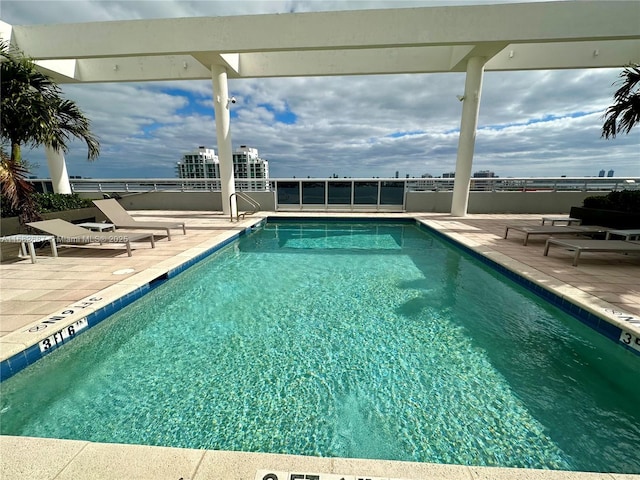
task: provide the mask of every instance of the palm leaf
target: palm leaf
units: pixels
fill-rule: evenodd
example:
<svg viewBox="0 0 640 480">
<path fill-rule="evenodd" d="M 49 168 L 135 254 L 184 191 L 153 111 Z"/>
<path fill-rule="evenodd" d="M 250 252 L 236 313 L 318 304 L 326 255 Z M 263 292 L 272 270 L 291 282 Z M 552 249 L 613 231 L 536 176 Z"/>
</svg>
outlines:
<svg viewBox="0 0 640 480">
<path fill-rule="evenodd" d="M 90 129 L 90 122 L 82 113 L 75 103 L 62 97 L 62 91 L 51 78 L 37 70 L 36 66 L 32 61 L 16 51 L 5 41 L 0 41 L 0 84 L 0 106 L 2 113 L 0 120 L 0 135 L 3 140 L 8 140 L 12 147 L 12 159 L 19 160 L 14 152 L 19 152 L 19 145 L 38 146 L 44 144 L 63 151 L 68 151 L 68 143 L 71 137 L 79 138 L 87 143 L 89 160 L 95 159 L 99 154 L 99 141 Z"/>
<path fill-rule="evenodd" d="M 11 158 L 4 150 L 0 150 L 0 194 L 4 201 L 8 201 L 12 209 L 20 211 L 19 220 L 22 224 L 41 219 L 34 202 L 32 194 L 34 189 L 32 183 L 27 180 L 28 170 L 19 162 Z"/>
<path fill-rule="evenodd" d="M 608 138 L 615 138 L 617 134 L 622 133 L 628 134 L 633 127 L 640 122 L 640 65 L 635 64 L 626 67 L 620 75 L 620 80 L 615 83 L 621 85 L 614 94 L 614 104 L 608 107 L 605 112 L 605 120 L 602 130 L 602 137 Z"/>
</svg>

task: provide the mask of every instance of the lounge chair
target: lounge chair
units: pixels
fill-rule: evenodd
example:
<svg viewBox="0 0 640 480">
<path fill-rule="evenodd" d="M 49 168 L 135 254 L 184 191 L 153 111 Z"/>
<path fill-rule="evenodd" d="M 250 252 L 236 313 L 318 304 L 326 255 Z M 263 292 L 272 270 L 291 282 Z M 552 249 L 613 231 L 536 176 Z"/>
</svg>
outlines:
<svg viewBox="0 0 640 480">
<path fill-rule="evenodd" d="M 607 228 L 596 226 L 580 226 L 576 225 L 566 226 L 546 226 L 515 225 L 506 226 L 504 237 L 506 239 L 510 230 L 518 231 L 525 234 L 523 245 L 527 246 L 528 240 L 530 235 L 579 235 L 601 233 L 605 233 Z"/>
<path fill-rule="evenodd" d="M 569 216 L 543 216 L 541 221 L 541 225 L 545 225 L 546 222 L 550 222 L 553 227 L 556 223 L 561 222 L 566 225 L 570 226 L 574 223 L 579 224 L 581 223 L 581 219 L 574 218 Z"/>
<path fill-rule="evenodd" d="M 609 240 L 613 236 L 618 236 L 623 237 L 624 240 L 640 240 L 640 229 L 623 229 L 619 230 L 617 229 L 607 230 L 605 240 Z"/>
<path fill-rule="evenodd" d="M 621 253 L 640 253 L 640 243 L 621 240 L 597 240 L 575 239 L 559 239 L 551 238 L 546 241 L 544 255 L 547 257 L 550 245 L 556 245 L 574 251 L 573 266 L 577 266 L 578 260 L 582 252 L 598 252 Z"/>
<path fill-rule="evenodd" d="M 119 232 L 101 233 L 95 232 L 73 224 L 61 219 L 53 219 L 49 220 L 27 223 L 27 225 L 55 236 L 59 244 L 65 244 L 116 243 L 125 244 L 128 256 L 132 256 L 130 242 L 139 241 L 145 239 L 149 239 L 151 243 L 151 247 L 155 249 L 155 243 L 153 234 L 141 233 L 127 234 L 123 234 Z"/>
<path fill-rule="evenodd" d="M 166 230 L 168 242 L 171 240 L 170 231 L 171 228 L 182 228 L 185 235 L 186 233 L 185 223 L 177 222 L 154 222 L 138 221 L 131 217 L 127 211 L 120 205 L 116 199 L 93 200 L 93 202 L 109 220 L 109 222 L 114 224 L 116 228 L 133 229 L 143 229 Z"/>
</svg>

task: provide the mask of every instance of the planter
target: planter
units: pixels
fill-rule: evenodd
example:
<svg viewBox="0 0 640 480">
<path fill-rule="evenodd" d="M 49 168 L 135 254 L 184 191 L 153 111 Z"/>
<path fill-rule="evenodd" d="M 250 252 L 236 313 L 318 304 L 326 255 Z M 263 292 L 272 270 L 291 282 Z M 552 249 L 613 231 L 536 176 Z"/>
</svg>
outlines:
<svg viewBox="0 0 640 480">
<path fill-rule="evenodd" d="M 596 225 L 619 229 L 636 229 L 640 228 L 640 213 L 633 213 L 620 211 L 600 209 L 580 207 L 571 207 L 570 214 L 571 217 L 581 219 L 583 225 Z"/>
</svg>

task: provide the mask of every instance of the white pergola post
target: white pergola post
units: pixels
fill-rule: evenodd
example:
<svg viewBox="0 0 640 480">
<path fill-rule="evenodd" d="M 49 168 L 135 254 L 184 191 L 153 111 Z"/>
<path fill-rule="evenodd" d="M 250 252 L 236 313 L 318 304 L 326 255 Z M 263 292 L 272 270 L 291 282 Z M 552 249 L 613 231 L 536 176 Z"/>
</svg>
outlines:
<svg viewBox="0 0 640 480">
<path fill-rule="evenodd" d="M 486 58 L 482 57 L 471 57 L 467 63 L 466 77 L 457 157 L 451 213 L 453 216 L 464 217 L 467 213 L 471 174 L 479 110 L 483 75 Z"/>
<path fill-rule="evenodd" d="M 227 73 L 225 67 L 221 65 L 211 65 L 213 88 L 215 117 L 218 153 L 220 169 L 223 214 L 236 216 L 237 212 L 237 204 L 235 196 L 232 200 L 230 205 L 230 197 L 235 191 L 235 183 L 233 167 L 232 148 L 230 129 L 230 118 Z"/>
<path fill-rule="evenodd" d="M 72 192 L 67 171 L 65 159 L 63 151 L 54 149 L 46 145 L 45 150 L 46 156 L 54 193 L 65 194 L 71 194 Z"/>
</svg>

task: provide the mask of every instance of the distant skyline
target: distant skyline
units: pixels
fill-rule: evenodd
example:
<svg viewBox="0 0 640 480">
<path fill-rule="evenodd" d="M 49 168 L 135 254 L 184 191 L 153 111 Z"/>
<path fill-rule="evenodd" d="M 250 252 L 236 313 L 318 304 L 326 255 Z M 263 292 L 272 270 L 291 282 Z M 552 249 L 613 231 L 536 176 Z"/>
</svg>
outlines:
<svg viewBox="0 0 640 480">
<path fill-rule="evenodd" d="M 229 79 L 229 90 L 238 100 L 231 110 L 231 136 L 234 149 L 241 145 L 254 146 L 269 163 L 271 177 L 368 177 L 421 176 L 428 173 L 436 177 L 454 170 L 462 105 L 455 97 L 464 91 L 465 73 L 252 79 Z M 503 72 L 485 72 L 472 171 L 491 170 L 502 177 L 533 176 L 597 176 L 600 170 L 614 170 L 616 176 L 640 177 L 640 127 L 611 141 L 600 138 L 604 111 L 611 102 L 621 68 L 609 69 Z M 175 165 L 184 154 L 204 145 L 217 151 L 211 81 L 120 83 L 62 85 L 65 97 L 76 102 L 89 118 L 102 146 L 100 158 L 94 162 L 86 161 L 86 147 L 80 142 L 74 142 L 66 156 L 69 175 L 97 178 L 130 178 L 175 177 Z M 488 3 L 505 3 L 496 1 L 257 1 L 60 1 L 2 0 L 0 16 L 3 21 L 16 25 L 154 18 L 230 15 Z M 40 166 L 31 173 L 41 177 L 49 176 L 43 149 L 24 150 L 23 157 Z"/>
</svg>

